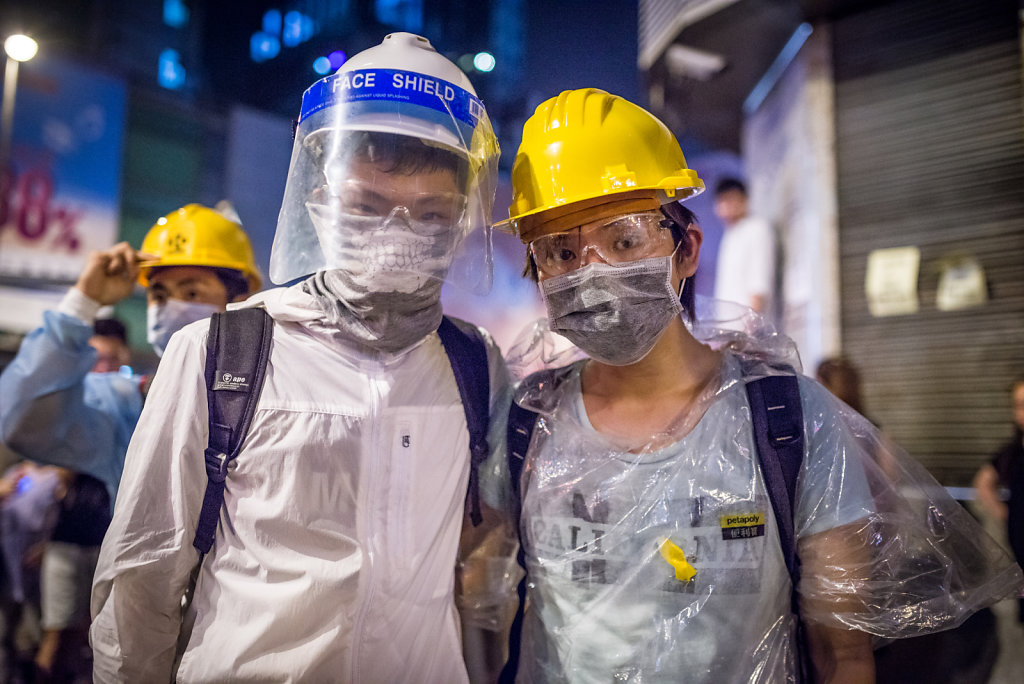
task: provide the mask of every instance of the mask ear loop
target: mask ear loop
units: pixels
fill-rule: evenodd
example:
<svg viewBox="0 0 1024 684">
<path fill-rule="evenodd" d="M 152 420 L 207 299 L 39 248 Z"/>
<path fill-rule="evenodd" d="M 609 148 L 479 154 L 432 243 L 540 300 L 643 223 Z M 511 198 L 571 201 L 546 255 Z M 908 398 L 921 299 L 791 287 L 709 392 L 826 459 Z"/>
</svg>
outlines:
<svg viewBox="0 0 1024 684">
<path fill-rule="evenodd" d="M 683 242 L 678 242 L 675 246 L 670 256 L 671 263 L 674 269 L 675 264 L 675 260 L 681 246 Z M 681 282 L 677 292 L 677 296 L 681 299 L 682 291 L 686 281 L 686 278 L 684 277 Z"/>
<path fill-rule="evenodd" d="M 683 290 L 687 281 L 687 277 L 683 277 L 676 293 L 677 294 L 677 298 L 682 305 Z M 671 255 L 672 263 L 674 267 L 676 257 L 678 253 L 679 249 L 682 245 L 682 240 L 678 243 L 677 243 Z"/>
</svg>

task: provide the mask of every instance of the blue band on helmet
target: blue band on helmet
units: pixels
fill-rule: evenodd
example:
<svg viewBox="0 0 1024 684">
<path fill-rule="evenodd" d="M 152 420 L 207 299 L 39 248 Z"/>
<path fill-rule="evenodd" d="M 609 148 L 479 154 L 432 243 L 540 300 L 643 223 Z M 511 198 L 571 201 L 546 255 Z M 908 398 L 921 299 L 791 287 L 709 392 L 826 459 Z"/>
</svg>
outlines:
<svg viewBox="0 0 1024 684">
<path fill-rule="evenodd" d="M 463 124 L 474 128 L 485 111 L 481 101 L 468 91 L 447 81 L 410 71 L 386 69 L 365 69 L 334 74 L 314 83 L 303 95 L 299 123 L 322 109 L 345 103 L 387 102 L 394 104 L 410 104 L 428 108 L 452 117 Z"/>
</svg>

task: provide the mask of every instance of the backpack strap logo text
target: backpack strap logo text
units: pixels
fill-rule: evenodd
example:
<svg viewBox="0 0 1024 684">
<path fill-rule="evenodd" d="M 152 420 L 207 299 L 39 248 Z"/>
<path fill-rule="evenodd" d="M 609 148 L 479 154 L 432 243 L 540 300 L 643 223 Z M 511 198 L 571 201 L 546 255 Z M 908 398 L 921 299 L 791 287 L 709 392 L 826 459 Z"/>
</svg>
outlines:
<svg viewBox="0 0 1024 684">
<path fill-rule="evenodd" d="M 219 390 L 238 391 L 244 392 L 249 390 L 249 381 L 247 376 L 235 373 L 235 372 L 218 369 L 215 373 L 215 381 L 212 388 L 215 391 Z"/>
</svg>

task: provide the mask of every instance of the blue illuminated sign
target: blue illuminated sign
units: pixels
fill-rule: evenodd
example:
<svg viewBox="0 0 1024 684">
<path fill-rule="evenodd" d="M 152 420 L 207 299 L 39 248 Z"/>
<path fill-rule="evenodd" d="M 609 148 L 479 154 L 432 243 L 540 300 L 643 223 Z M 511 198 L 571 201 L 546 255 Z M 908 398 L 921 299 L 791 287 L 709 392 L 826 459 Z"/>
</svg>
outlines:
<svg viewBox="0 0 1024 684">
<path fill-rule="evenodd" d="M 250 58 L 256 62 L 262 62 L 275 58 L 280 52 L 282 47 L 295 47 L 307 41 L 317 33 L 317 23 L 310 17 L 300 12 L 293 10 L 283 15 L 279 9 L 270 9 L 265 12 L 262 18 L 262 30 L 252 34 L 250 41 Z"/>
<path fill-rule="evenodd" d="M 263 32 L 257 32 L 252 35 L 250 39 L 250 56 L 253 61 L 258 62 L 263 62 L 273 58 L 279 54 L 281 47 L 278 38 L 270 34 Z"/>
<path fill-rule="evenodd" d="M 180 56 L 176 49 L 165 49 L 159 54 L 158 71 L 158 83 L 163 87 L 169 89 L 180 89 L 186 83 L 186 69 L 180 62 Z"/>
<path fill-rule="evenodd" d="M 188 22 L 190 15 L 190 11 L 182 0 L 164 0 L 163 9 L 163 20 L 165 24 L 173 28 L 183 28 Z"/>
</svg>

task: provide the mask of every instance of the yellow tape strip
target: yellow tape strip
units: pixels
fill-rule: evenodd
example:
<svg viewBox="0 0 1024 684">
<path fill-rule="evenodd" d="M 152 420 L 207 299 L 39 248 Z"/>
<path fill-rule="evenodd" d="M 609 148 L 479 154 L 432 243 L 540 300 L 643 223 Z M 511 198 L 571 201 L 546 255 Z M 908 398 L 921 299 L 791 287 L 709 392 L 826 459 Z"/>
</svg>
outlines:
<svg viewBox="0 0 1024 684">
<path fill-rule="evenodd" d="M 683 550 L 669 539 L 665 539 L 660 548 L 660 552 L 665 561 L 671 565 L 674 569 L 676 579 L 680 581 L 689 581 L 693 579 L 697 573 L 696 569 L 687 562 Z"/>
</svg>

